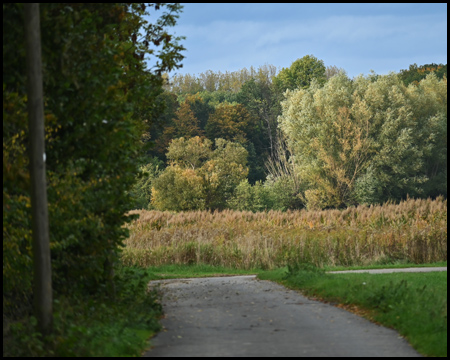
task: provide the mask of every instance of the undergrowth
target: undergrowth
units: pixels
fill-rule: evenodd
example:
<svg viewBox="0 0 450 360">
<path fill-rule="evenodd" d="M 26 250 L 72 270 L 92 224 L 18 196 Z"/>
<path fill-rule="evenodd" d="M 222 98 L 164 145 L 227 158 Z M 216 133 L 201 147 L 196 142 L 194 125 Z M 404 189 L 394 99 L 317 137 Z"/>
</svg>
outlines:
<svg viewBox="0 0 450 360">
<path fill-rule="evenodd" d="M 157 293 L 148 291 L 147 286 L 150 275 L 142 269 L 120 268 L 115 280 L 116 287 L 115 296 L 110 298 L 106 293 L 94 296 L 55 296 L 53 330 L 52 334 L 44 337 L 38 332 L 36 319 L 30 313 L 20 319 L 4 319 L 4 339 L 3 356 L 124 356 L 140 356 L 142 351 L 148 347 L 148 337 L 160 330 L 159 318 L 162 312 Z"/>
</svg>

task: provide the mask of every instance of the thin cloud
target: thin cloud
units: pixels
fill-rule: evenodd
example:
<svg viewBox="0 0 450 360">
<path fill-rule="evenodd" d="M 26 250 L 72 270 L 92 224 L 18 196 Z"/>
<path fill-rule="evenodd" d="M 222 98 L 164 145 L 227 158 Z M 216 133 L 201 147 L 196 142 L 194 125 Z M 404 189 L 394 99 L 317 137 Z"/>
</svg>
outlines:
<svg viewBox="0 0 450 360">
<path fill-rule="evenodd" d="M 433 49 L 445 47 L 446 54 L 447 25 L 446 18 L 430 14 L 428 15 L 352 15 L 328 16 L 311 20 L 289 20 L 285 21 L 275 20 L 217 20 L 199 25 L 189 24 L 177 26 L 177 33 L 186 36 L 185 46 L 187 49 L 184 69 L 181 73 L 194 73 L 203 72 L 209 69 L 216 71 L 233 71 L 253 65 L 255 67 L 268 63 L 280 67 L 289 66 L 294 60 L 308 54 L 312 54 L 325 62 L 326 65 L 336 65 L 347 70 L 350 76 L 358 75 L 364 65 L 366 75 L 372 69 L 379 73 L 385 69 L 387 62 L 392 61 L 393 69 L 397 68 L 399 60 L 410 59 L 400 68 L 406 68 L 425 52 L 432 54 L 439 53 Z M 334 59 L 354 59 L 348 64 L 336 63 Z M 360 64 L 357 68 L 350 68 L 359 60 Z M 380 67 L 376 66 L 379 58 Z"/>
</svg>

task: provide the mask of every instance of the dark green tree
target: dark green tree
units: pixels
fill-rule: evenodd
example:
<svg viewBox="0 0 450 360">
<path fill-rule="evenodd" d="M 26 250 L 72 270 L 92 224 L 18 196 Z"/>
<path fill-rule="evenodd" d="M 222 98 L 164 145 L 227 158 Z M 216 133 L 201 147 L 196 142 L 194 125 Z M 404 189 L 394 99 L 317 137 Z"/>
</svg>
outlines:
<svg viewBox="0 0 450 360">
<path fill-rule="evenodd" d="M 404 70 L 406 69 L 400 70 L 399 74 L 400 78 L 407 87 L 410 84 L 418 85 L 421 80 L 426 78 L 427 75 L 432 72 L 436 75 L 438 79 L 443 79 L 444 76 L 447 77 L 447 64 L 435 64 L 435 63 L 418 66 L 415 62 L 414 64 L 410 65 L 408 70 Z"/>
<path fill-rule="evenodd" d="M 162 161 L 166 161 L 165 153 L 175 130 L 174 127 L 174 121 L 179 105 L 176 95 L 168 91 L 165 91 L 156 97 L 155 101 L 159 103 L 162 109 L 157 115 L 152 118 L 152 122 L 150 123 L 147 155 L 143 160 L 142 164 L 147 164 L 149 158 L 156 156 Z"/>
<path fill-rule="evenodd" d="M 281 108 L 275 94 L 272 83 L 265 81 L 260 81 L 252 79 L 244 84 L 237 95 L 237 102 L 245 106 L 255 119 L 255 125 L 251 132 L 249 137 L 250 143 L 247 149 L 249 153 L 249 181 L 253 184 L 258 180 L 265 180 L 265 172 L 264 165 L 270 155 L 273 157 L 277 139 L 276 133 L 278 125 L 277 118 L 281 113 Z"/>
<path fill-rule="evenodd" d="M 193 95 L 187 95 L 184 100 L 185 103 L 189 104 L 190 108 L 193 112 L 195 117 L 198 119 L 201 130 L 205 130 L 206 125 L 208 121 L 209 117 L 214 111 L 214 107 L 211 105 L 205 102 L 199 94 Z"/>
<path fill-rule="evenodd" d="M 46 156 L 52 265 L 54 284 L 57 292 L 83 291 L 97 292 L 100 284 L 108 284 L 112 276 L 112 265 L 128 232 L 122 225 L 132 219 L 125 214 L 134 204 L 129 190 L 134 182 L 149 126 L 161 108 L 154 98 L 162 92 L 162 73 L 179 67 L 183 48 L 176 37 L 168 33 L 168 28 L 174 25 L 181 9 L 179 4 L 106 3 L 102 4 L 49 3 L 41 5 L 41 24 L 46 147 Z M 23 3 L 3 4 L 3 220 L 4 304 L 15 306 L 20 299 L 29 299 L 31 264 L 28 260 L 31 248 L 27 156 L 28 131 L 26 126 L 25 47 L 23 28 Z M 145 19 L 150 12 L 159 15 L 153 23 L 148 23 Z M 153 68 L 148 68 L 147 61 L 152 58 L 156 60 Z"/>
</svg>

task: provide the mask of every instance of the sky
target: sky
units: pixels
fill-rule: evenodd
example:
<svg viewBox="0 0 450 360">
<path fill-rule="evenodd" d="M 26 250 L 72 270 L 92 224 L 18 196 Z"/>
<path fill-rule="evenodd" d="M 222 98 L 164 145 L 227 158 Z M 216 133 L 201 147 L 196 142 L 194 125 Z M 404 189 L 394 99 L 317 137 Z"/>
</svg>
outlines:
<svg viewBox="0 0 450 360">
<path fill-rule="evenodd" d="M 183 68 L 173 71 L 170 75 L 187 73 L 194 75 L 210 70 L 216 72 L 235 71 L 252 66 L 256 68 L 266 64 L 274 65 L 278 69 L 288 67 L 296 60 L 306 55 L 312 55 L 324 62 L 325 66 L 336 66 L 344 69 L 351 78 L 360 74 L 367 75 L 372 70 L 379 75 L 408 68 L 412 64 L 447 63 L 447 3 L 421 4 L 332 4 L 252 3 L 248 4 L 234 3 L 216 3 L 212 4 L 182 3 L 184 7 L 175 27 L 169 30 L 177 36 L 186 36 L 186 40 L 179 42 L 188 50 L 184 51 Z"/>
</svg>

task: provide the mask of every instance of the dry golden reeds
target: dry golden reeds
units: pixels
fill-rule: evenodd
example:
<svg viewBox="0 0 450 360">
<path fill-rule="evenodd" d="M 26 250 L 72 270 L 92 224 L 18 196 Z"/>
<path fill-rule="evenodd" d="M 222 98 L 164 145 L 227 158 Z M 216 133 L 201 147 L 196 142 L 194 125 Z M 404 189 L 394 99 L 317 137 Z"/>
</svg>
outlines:
<svg viewBox="0 0 450 360">
<path fill-rule="evenodd" d="M 440 197 L 435 200 L 427 199 L 409 199 L 397 204 L 385 204 L 381 206 L 361 206 L 338 210 L 308 211 L 304 210 L 283 212 L 275 211 L 257 213 L 227 210 L 219 212 L 197 211 L 175 213 L 167 212 L 138 210 L 130 212 L 141 216 L 128 226 L 130 231 L 122 255 L 122 262 L 127 265 L 152 266 L 176 263 L 203 263 L 243 269 L 279 267 L 293 261 L 308 262 L 318 265 L 361 265 L 394 261 L 417 263 L 447 260 L 447 200 Z"/>
</svg>

